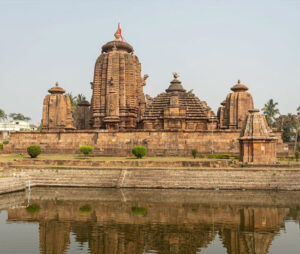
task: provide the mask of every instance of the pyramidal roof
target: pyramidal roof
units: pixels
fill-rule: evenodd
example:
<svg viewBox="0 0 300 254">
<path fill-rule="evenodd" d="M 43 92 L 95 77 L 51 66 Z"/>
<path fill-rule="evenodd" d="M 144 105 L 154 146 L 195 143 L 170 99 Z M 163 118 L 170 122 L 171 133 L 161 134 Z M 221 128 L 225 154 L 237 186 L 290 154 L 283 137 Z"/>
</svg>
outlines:
<svg viewBox="0 0 300 254">
<path fill-rule="evenodd" d="M 160 118 L 160 119 L 164 118 L 164 109 L 171 106 L 171 97 L 178 97 L 178 107 L 186 109 L 186 117 L 189 119 L 208 119 L 214 115 L 210 107 L 208 107 L 205 101 L 202 101 L 191 92 L 186 92 L 181 83 L 178 79 L 178 73 L 173 73 L 174 79 L 170 82 L 170 86 L 166 90 L 166 92 L 160 94 L 156 97 L 153 100 L 146 108 L 143 119 L 155 119 Z"/>
</svg>

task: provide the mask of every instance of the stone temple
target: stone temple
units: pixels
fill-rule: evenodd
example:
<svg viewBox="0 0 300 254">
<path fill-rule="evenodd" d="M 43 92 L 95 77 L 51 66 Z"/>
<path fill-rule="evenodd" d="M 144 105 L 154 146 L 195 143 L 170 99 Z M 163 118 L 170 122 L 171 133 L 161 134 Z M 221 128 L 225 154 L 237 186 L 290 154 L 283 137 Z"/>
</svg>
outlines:
<svg viewBox="0 0 300 254">
<path fill-rule="evenodd" d="M 131 152 L 132 145 L 146 145 L 150 156 L 190 156 L 191 149 L 196 149 L 201 153 L 239 153 L 240 147 L 240 138 L 246 125 L 249 110 L 254 110 L 253 96 L 248 92 L 248 87 L 239 81 L 231 88 L 232 92 L 228 94 L 215 114 L 206 102 L 197 97 L 192 91 L 186 91 L 177 73 L 173 73 L 173 79 L 163 92 L 152 98 L 144 93 L 143 88 L 146 84 L 147 74 L 142 74 L 141 64 L 134 52 L 134 48 L 128 43 L 122 40 L 121 32 L 119 28 L 115 34 L 115 39 L 103 45 L 101 53 L 95 63 L 93 83 L 91 81 L 92 93 L 91 100 L 80 103 L 72 116 L 70 101 L 64 93 L 64 89 L 57 85 L 50 89 L 44 101 L 42 121 L 42 131 L 23 132 L 12 134 L 10 144 L 6 147 L 6 151 L 22 152 L 32 143 L 39 143 L 45 152 L 57 152 L 76 153 L 80 145 L 91 145 L 95 148 L 94 153 L 101 155 L 111 155 L 128 156 Z M 270 137 L 275 135 L 278 139 L 276 148 L 272 147 L 280 154 L 287 153 L 286 148 L 282 141 L 280 132 L 275 132 L 271 134 L 272 130 L 267 128 Z M 243 161 L 248 162 L 244 157 Z"/>
</svg>

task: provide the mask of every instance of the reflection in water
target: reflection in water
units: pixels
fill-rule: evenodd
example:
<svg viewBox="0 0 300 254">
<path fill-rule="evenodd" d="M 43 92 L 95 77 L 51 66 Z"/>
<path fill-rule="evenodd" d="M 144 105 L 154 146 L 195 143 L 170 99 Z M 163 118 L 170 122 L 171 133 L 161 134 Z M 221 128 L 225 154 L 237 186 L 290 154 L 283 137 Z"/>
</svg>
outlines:
<svg viewBox="0 0 300 254">
<path fill-rule="evenodd" d="M 0 197 L 0 206 L 8 201 L 4 199 L 14 200 L 13 206 L 7 208 L 8 216 L 8 222 L 16 221 L 21 222 L 37 222 L 39 226 L 40 253 L 55 254 L 66 253 L 70 247 L 70 233 L 75 239 L 80 249 L 87 244 L 90 254 L 120 254 L 124 253 L 137 254 L 148 253 L 171 254 L 195 254 L 200 252 L 210 244 L 218 235 L 228 253 L 238 254 L 242 253 L 257 254 L 268 253 L 274 238 L 285 225 L 285 219 L 299 220 L 300 193 L 296 192 L 214 191 L 186 190 L 126 190 L 110 189 L 36 188 L 31 191 L 30 203 L 29 205 L 24 193 L 6 195 Z"/>
</svg>

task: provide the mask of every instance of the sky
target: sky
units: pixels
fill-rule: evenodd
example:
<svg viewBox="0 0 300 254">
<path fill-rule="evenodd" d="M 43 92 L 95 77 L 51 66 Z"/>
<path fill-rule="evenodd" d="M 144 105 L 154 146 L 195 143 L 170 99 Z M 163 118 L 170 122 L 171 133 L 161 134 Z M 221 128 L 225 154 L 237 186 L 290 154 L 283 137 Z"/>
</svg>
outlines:
<svg viewBox="0 0 300 254">
<path fill-rule="evenodd" d="M 91 94 L 90 84 L 93 80 L 94 65 L 103 44 L 114 39 L 117 23 L 121 23 L 123 36 L 133 47 L 142 64 L 142 75 L 149 74 L 144 93 L 155 96 L 167 89 L 173 72 L 178 72 L 183 85 L 187 91 L 192 90 L 202 100 L 206 102 L 215 112 L 238 79 L 248 87 L 253 96 L 255 107 L 261 109 L 268 100 L 272 98 L 276 101 L 282 114 L 295 113 L 300 103 L 300 0 L 159 0 L 96 0 L 0 0 L 0 108 L 7 113 L 21 113 L 32 118 L 32 123 L 39 124 L 42 116 L 42 105 L 44 97 L 56 81 L 67 91 L 74 95 L 82 93 L 90 100 Z"/>
</svg>

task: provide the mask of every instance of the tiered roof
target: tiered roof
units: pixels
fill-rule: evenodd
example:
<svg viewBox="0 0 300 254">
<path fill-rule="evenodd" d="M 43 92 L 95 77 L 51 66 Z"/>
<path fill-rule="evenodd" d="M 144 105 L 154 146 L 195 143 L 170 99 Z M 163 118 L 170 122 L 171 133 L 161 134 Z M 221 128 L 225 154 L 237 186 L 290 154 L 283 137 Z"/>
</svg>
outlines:
<svg viewBox="0 0 300 254">
<path fill-rule="evenodd" d="M 211 116 L 214 116 L 214 113 L 212 112 L 210 107 L 208 107 L 205 101 L 202 101 L 191 92 L 186 92 L 186 90 L 182 87 L 181 82 L 177 78 L 178 76 L 175 72 L 174 78 L 166 92 L 160 94 L 156 97 L 153 100 L 146 108 L 143 119 L 155 119 L 160 118 L 160 119 L 164 118 L 164 109 L 170 106 L 170 101 L 171 97 L 176 96 L 178 97 L 179 107 L 186 109 L 186 119 L 207 119 Z"/>
</svg>

